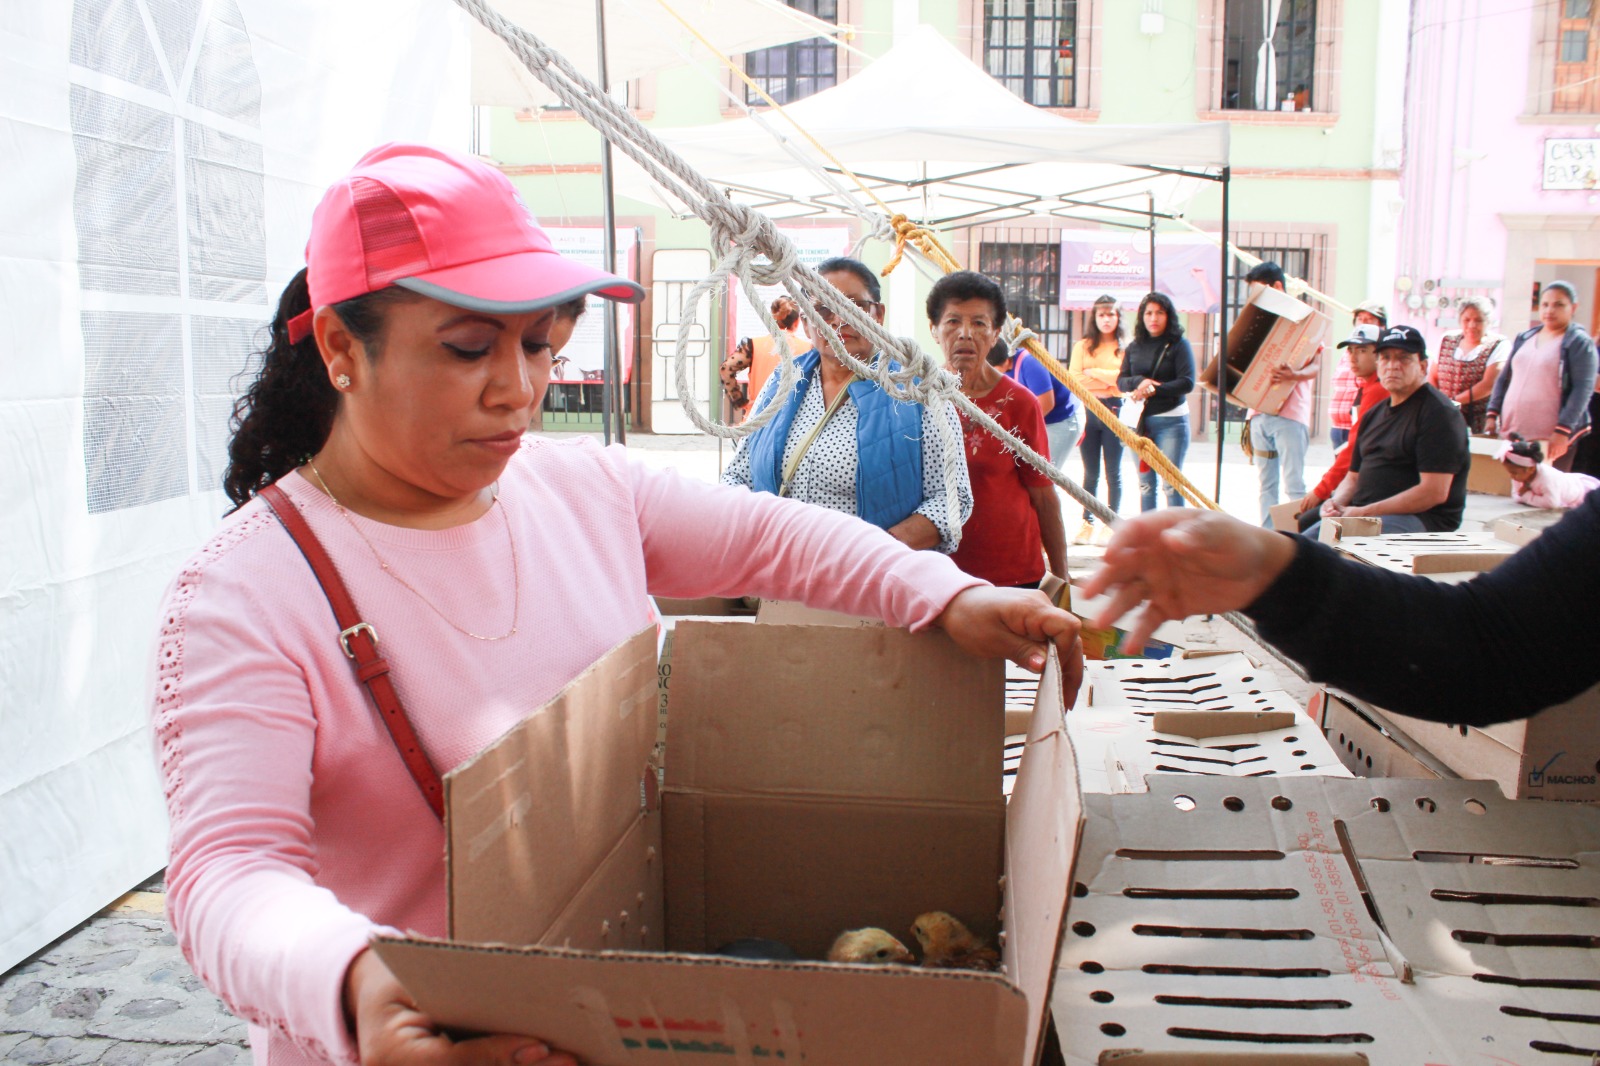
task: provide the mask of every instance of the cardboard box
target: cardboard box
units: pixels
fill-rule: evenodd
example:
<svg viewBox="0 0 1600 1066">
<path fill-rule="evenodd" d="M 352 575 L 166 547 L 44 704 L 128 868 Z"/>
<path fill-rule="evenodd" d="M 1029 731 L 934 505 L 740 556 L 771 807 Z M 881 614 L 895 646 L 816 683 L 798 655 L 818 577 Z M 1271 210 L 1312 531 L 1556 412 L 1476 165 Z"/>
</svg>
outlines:
<svg viewBox="0 0 1600 1066">
<path fill-rule="evenodd" d="M 596 1066 L 718 1061 L 904 1066 L 957 1062 L 1015 1066 L 1034 1062 L 1045 1026 L 1080 817 L 1057 664 L 1046 669 L 1012 799 L 1006 804 L 995 771 L 1001 760 L 1001 663 L 973 661 L 940 633 L 686 621 L 675 629 L 666 788 L 657 793 L 651 755 L 657 687 L 653 634 L 646 632 L 616 648 L 548 704 L 446 779 L 450 940 L 384 936 L 375 947 L 426 1013 L 455 1030 L 535 1033 Z M 1004 914 L 1003 973 L 742 960 L 704 954 L 738 936 L 784 940 L 807 958 L 820 958 L 840 930 L 875 924 L 899 932 L 930 908 L 950 910 L 993 939 Z M 752 662 L 763 666 L 759 696 L 736 693 Z"/>
<path fill-rule="evenodd" d="M 1442 775 L 1432 767 L 1403 739 L 1367 713 L 1352 700 L 1319 688 L 1313 695 L 1308 712 L 1339 759 L 1354 775 L 1362 777 L 1439 779 Z"/>
<path fill-rule="evenodd" d="M 1571 801 L 1587 803 L 1600 802 L 1600 684 L 1564 703 L 1548 708 L 1531 718 L 1479 728 L 1428 721 L 1385 711 L 1381 713 L 1443 764 L 1465 778 L 1493 780 L 1511 798 Z"/>
<path fill-rule="evenodd" d="M 1300 501 L 1293 500 L 1274 505 L 1268 509 L 1272 526 L 1275 530 L 1293 533 L 1299 530 L 1298 517 Z"/>
<path fill-rule="evenodd" d="M 1363 1064 L 1393 1066 L 1586 1062 L 1600 1045 L 1594 1021 L 1600 984 L 1600 810 L 1582 806 L 1511 803 L 1486 782 L 1304 777 L 1246 780 L 1152 777 L 1147 794 L 1084 796 L 1085 823 L 1073 876 L 1075 887 L 1052 1008 L 1066 1058 L 1070 1064 Z"/>
<path fill-rule="evenodd" d="M 754 609 L 746 605 L 742 598 L 709 597 L 690 599 L 678 599 L 663 597 L 654 597 L 659 613 L 667 618 L 693 616 L 698 617 L 751 616 L 755 614 Z"/>
<path fill-rule="evenodd" d="M 1470 455 L 1470 462 L 1467 485 L 1468 491 L 1509 497 L 1511 489 L 1510 478 L 1503 465 L 1495 456 L 1503 442 L 1497 437 L 1470 435 L 1468 439 Z"/>
<path fill-rule="evenodd" d="M 1516 552 L 1517 547 L 1486 533 L 1411 533 L 1380 536 L 1354 536 L 1347 532 L 1336 542 L 1340 551 L 1363 562 L 1402 573 L 1424 575 L 1483 572 L 1492 569 Z"/>
<path fill-rule="evenodd" d="M 1228 398 L 1233 402 L 1259 412 L 1278 413 L 1295 382 L 1273 384 L 1270 374 L 1278 365 L 1301 369 L 1328 345 L 1333 327 L 1328 317 L 1286 293 L 1266 286 L 1254 286 L 1230 329 L 1226 345 Z M 1218 378 L 1217 360 L 1213 358 L 1201 373 L 1200 384 L 1214 392 Z"/>
<path fill-rule="evenodd" d="M 1376 537 L 1381 535 L 1382 519 L 1362 516 L 1322 518 L 1318 531 L 1318 538 L 1321 543 L 1336 545 L 1347 537 Z"/>
<path fill-rule="evenodd" d="M 1566 516 L 1570 512 L 1560 509 L 1533 509 L 1512 513 L 1495 520 L 1490 527 L 1495 538 L 1517 546 L 1523 546 L 1535 539 L 1546 529 Z"/>
<path fill-rule="evenodd" d="M 881 627 L 885 624 L 882 620 L 813 608 L 799 602 L 763 600 L 756 614 L 757 622 L 767 624 L 790 625 L 817 625 L 859 627 Z"/>
</svg>

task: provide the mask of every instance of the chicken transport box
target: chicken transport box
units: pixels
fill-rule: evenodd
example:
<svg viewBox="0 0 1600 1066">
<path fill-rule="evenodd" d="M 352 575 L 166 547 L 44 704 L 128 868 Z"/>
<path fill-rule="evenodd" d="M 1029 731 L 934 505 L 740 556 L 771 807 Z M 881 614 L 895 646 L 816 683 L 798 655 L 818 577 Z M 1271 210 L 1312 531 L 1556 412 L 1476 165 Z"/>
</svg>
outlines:
<svg viewBox="0 0 1600 1066">
<path fill-rule="evenodd" d="M 1000 789 L 1003 663 L 972 660 L 943 635 L 885 628 L 805 627 L 685 620 L 676 627 L 663 789 L 650 762 L 656 731 L 657 679 L 654 633 L 646 631 L 617 648 L 484 752 L 446 777 L 450 938 L 378 937 L 374 947 L 425 1011 L 453 1029 L 538 1035 L 595 1066 L 804 1060 L 817 1066 L 921 1066 L 943 1062 L 1025 1066 L 1038 1058 L 1079 824 L 1079 800 L 1058 669 L 1053 657 L 1039 688 L 1026 752 L 1009 805 Z M 905 938 L 916 915 L 949 910 L 1000 947 L 1004 973 L 736 959 L 703 954 L 740 936 L 771 937 L 819 960 L 841 930 L 877 924 Z"/>
<path fill-rule="evenodd" d="M 1259 412 L 1277 414 L 1296 382 L 1272 383 L 1272 369 L 1281 365 L 1300 370 L 1329 342 L 1332 327 L 1328 317 L 1282 291 L 1264 286 L 1252 286 L 1252 291 L 1229 331 L 1226 346 L 1228 399 Z M 1214 392 L 1217 386 L 1218 366 L 1214 356 L 1200 374 L 1200 385 Z"/>
</svg>

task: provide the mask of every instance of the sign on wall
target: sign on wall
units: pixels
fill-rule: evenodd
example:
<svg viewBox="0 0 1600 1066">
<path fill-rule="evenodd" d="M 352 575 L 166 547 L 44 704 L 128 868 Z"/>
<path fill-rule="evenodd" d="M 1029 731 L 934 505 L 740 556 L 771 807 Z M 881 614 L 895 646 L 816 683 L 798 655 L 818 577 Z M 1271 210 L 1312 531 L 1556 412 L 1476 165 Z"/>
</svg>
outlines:
<svg viewBox="0 0 1600 1066">
<path fill-rule="evenodd" d="M 812 267 L 829 258 L 848 254 L 850 246 L 850 231 L 848 227 L 797 227 L 787 228 L 780 226 L 780 230 L 795 245 L 800 262 Z M 731 320 L 729 334 L 730 344 L 740 337 L 765 336 L 769 331 L 740 283 L 735 279 L 730 279 L 730 287 L 733 297 L 729 302 Z M 769 304 L 772 299 L 784 293 L 782 286 L 758 286 L 757 298 Z"/>
<path fill-rule="evenodd" d="M 588 311 L 580 319 L 552 372 L 551 384 L 568 383 L 596 384 L 604 381 L 604 299 L 591 295 L 588 299 Z M 603 228 L 547 226 L 545 230 L 558 253 L 593 267 L 603 268 Z M 637 228 L 618 228 L 615 232 L 615 262 L 611 270 L 618 275 L 638 281 L 638 249 L 640 233 Z M 619 302 L 617 332 L 620 365 L 624 382 L 630 382 L 635 350 L 634 305 Z"/>
<path fill-rule="evenodd" d="M 1148 233 L 1110 230 L 1065 231 L 1062 235 L 1060 281 L 1060 307 L 1070 310 L 1088 310 L 1101 295 L 1110 295 L 1126 306 L 1133 306 L 1152 289 Z M 1215 243 L 1200 234 L 1157 234 L 1154 289 L 1169 296 L 1180 313 L 1214 313 L 1220 308 L 1220 256 Z"/>
<path fill-rule="evenodd" d="M 1600 186 L 1600 138 L 1550 138 L 1545 141 L 1542 181 L 1544 190 L 1591 190 Z"/>
</svg>

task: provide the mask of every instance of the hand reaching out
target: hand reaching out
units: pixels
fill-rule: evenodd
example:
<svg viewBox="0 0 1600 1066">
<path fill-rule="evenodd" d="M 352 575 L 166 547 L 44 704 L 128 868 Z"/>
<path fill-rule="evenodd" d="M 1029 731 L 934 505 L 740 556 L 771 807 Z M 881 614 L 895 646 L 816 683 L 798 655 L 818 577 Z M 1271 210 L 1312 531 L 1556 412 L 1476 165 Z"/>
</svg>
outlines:
<svg viewBox="0 0 1600 1066">
<path fill-rule="evenodd" d="M 935 620 L 965 652 L 981 658 L 1006 658 L 1036 673 L 1044 668 L 1048 644 L 1054 644 L 1061 664 L 1064 700 L 1071 707 L 1085 672 L 1077 617 L 1053 605 L 1042 591 L 981 586 L 962 590 Z"/>
</svg>

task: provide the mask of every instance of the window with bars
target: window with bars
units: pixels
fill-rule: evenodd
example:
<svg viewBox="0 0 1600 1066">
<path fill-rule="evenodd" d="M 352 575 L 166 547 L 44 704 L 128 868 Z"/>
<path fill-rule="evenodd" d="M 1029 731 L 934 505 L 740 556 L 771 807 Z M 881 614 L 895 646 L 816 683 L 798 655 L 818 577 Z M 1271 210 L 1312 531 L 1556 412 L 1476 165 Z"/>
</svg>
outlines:
<svg viewBox="0 0 1600 1066">
<path fill-rule="evenodd" d="M 1040 234 L 1038 239 L 982 243 L 979 254 L 979 271 L 997 280 L 1005 295 L 1008 311 L 1036 333 L 1046 349 L 1064 363 L 1068 357 L 1073 339 L 1069 314 L 1059 307 L 1061 240 L 1049 234 Z"/>
<path fill-rule="evenodd" d="M 1320 105 L 1313 97 L 1317 21 L 1316 0 L 1226 0 L 1224 11 L 1223 85 L 1220 106 L 1224 109 L 1306 111 Z"/>
<path fill-rule="evenodd" d="M 1594 113 L 1600 110 L 1600 52 L 1593 0 L 1559 0 L 1559 20 L 1557 30 L 1553 85 L 1548 111 L 1555 113 Z"/>
<path fill-rule="evenodd" d="M 745 57 L 745 73 L 779 104 L 791 103 L 837 84 L 838 76 L 837 51 L 835 43 L 828 38 L 817 37 L 747 53 Z M 835 25 L 838 20 L 838 0 L 786 0 L 787 6 Z M 746 85 L 746 103 L 761 106 L 767 102 L 753 89 Z"/>
<path fill-rule="evenodd" d="M 984 0 L 984 64 L 987 72 L 1026 102 L 1039 107 L 1078 107 L 1077 74 L 1079 67 L 1078 0 Z"/>
</svg>

